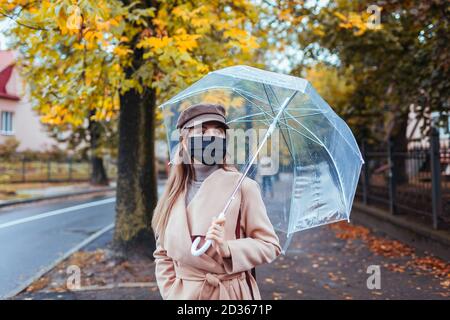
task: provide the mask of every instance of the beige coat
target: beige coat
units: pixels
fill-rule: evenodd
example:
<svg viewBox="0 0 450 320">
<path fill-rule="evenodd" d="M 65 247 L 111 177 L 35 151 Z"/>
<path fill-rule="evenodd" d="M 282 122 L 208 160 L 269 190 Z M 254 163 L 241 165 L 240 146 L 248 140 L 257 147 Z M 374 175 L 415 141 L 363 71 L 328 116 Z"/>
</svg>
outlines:
<svg viewBox="0 0 450 320">
<path fill-rule="evenodd" d="M 205 179 L 197 193 L 186 208 L 184 192 L 179 196 L 172 209 L 165 234 L 164 246 L 157 240 L 157 248 L 154 253 L 156 268 L 155 273 L 159 289 L 163 299 L 216 299 L 225 300 L 230 299 L 257 300 L 261 299 L 258 287 L 255 280 L 249 272 L 252 268 L 258 265 L 272 262 L 281 252 L 279 240 L 267 215 L 265 206 L 261 197 L 259 186 L 253 179 L 246 178 L 226 214 L 225 234 L 231 253 L 231 258 L 222 259 L 212 246 L 206 253 L 199 257 L 191 256 L 190 249 L 193 235 L 205 235 L 211 223 L 213 217 L 218 215 L 223 208 L 237 183 L 241 173 L 218 169 Z M 241 212 L 240 229 L 243 236 L 236 240 L 235 231 L 240 208 Z"/>
</svg>

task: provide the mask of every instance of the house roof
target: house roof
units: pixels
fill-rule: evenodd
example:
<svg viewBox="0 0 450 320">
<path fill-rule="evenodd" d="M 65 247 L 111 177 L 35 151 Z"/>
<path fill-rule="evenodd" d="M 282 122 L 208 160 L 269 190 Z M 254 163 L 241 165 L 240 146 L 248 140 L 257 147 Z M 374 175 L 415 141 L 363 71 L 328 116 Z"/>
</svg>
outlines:
<svg viewBox="0 0 450 320">
<path fill-rule="evenodd" d="M 8 93 L 6 87 L 11 77 L 14 68 L 15 62 L 15 56 L 13 51 L 0 51 L 0 98 L 12 100 L 21 100 L 18 96 Z"/>
</svg>

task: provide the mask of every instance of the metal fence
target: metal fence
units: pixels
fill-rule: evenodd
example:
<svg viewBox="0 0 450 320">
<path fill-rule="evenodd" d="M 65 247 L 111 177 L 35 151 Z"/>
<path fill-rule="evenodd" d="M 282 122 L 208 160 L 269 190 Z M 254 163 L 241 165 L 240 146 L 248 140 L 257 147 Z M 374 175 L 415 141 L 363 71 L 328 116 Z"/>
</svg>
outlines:
<svg viewBox="0 0 450 320">
<path fill-rule="evenodd" d="M 90 161 L 86 160 L 79 160 L 67 159 L 62 161 L 48 160 L 34 160 L 23 158 L 15 160 L 0 160 L 0 183 L 15 183 L 38 182 L 65 182 L 86 181 L 90 179 L 92 167 Z M 109 179 L 115 179 L 117 176 L 117 168 L 115 163 L 111 160 L 104 160 L 104 165 Z"/>
<path fill-rule="evenodd" d="M 450 139 L 440 139 L 438 133 L 435 129 L 427 140 L 412 140 L 407 143 L 407 152 L 398 152 L 392 141 L 381 147 L 369 147 L 363 143 L 361 147 L 365 163 L 357 192 L 357 199 L 365 204 L 376 206 L 389 210 L 391 214 L 411 215 L 426 223 L 430 223 L 435 228 L 449 229 L 450 223 Z"/>
</svg>

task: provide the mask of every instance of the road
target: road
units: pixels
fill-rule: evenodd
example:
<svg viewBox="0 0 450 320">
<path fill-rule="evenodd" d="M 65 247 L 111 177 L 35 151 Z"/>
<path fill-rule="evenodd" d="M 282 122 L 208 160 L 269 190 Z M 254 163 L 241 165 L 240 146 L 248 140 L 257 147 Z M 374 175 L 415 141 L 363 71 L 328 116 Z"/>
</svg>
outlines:
<svg viewBox="0 0 450 320">
<path fill-rule="evenodd" d="M 0 211 L 0 297 L 5 297 L 44 268 L 95 233 L 113 223 L 115 212 L 114 207 L 116 198 L 97 195 L 87 199 L 74 199 L 48 203 L 36 203 L 17 208 Z"/>
</svg>

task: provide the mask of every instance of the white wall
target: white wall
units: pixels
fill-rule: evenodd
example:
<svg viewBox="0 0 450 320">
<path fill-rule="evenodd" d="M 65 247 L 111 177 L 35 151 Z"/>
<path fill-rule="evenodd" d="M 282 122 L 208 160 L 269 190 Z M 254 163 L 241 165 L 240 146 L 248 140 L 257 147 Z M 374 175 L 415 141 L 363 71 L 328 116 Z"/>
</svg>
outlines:
<svg viewBox="0 0 450 320">
<path fill-rule="evenodd" d="M 56 142 L 47 135 L 43 126 L 40 122 L 39 117 L 36 112 L 32 110 L 31 103 L 29 103 L 27 94 L 24 94 L 24 86 L 16 69 L 14 69 L 11 78 L 7 85 L 7 91 L 9 94 L 21 96 L 21 100 L 17 101 L 0 98 L 0 111 L 10 111 L 14 113 L 13 118 L 13 125 L 14 137 L 21 142 L 17 151 L 21 151 L 28 149 L 39 151 L 44 151 L 51 148 Z M 9 136 L 0 134 L 0 143 L 3 143 Z"/>
</svg>

